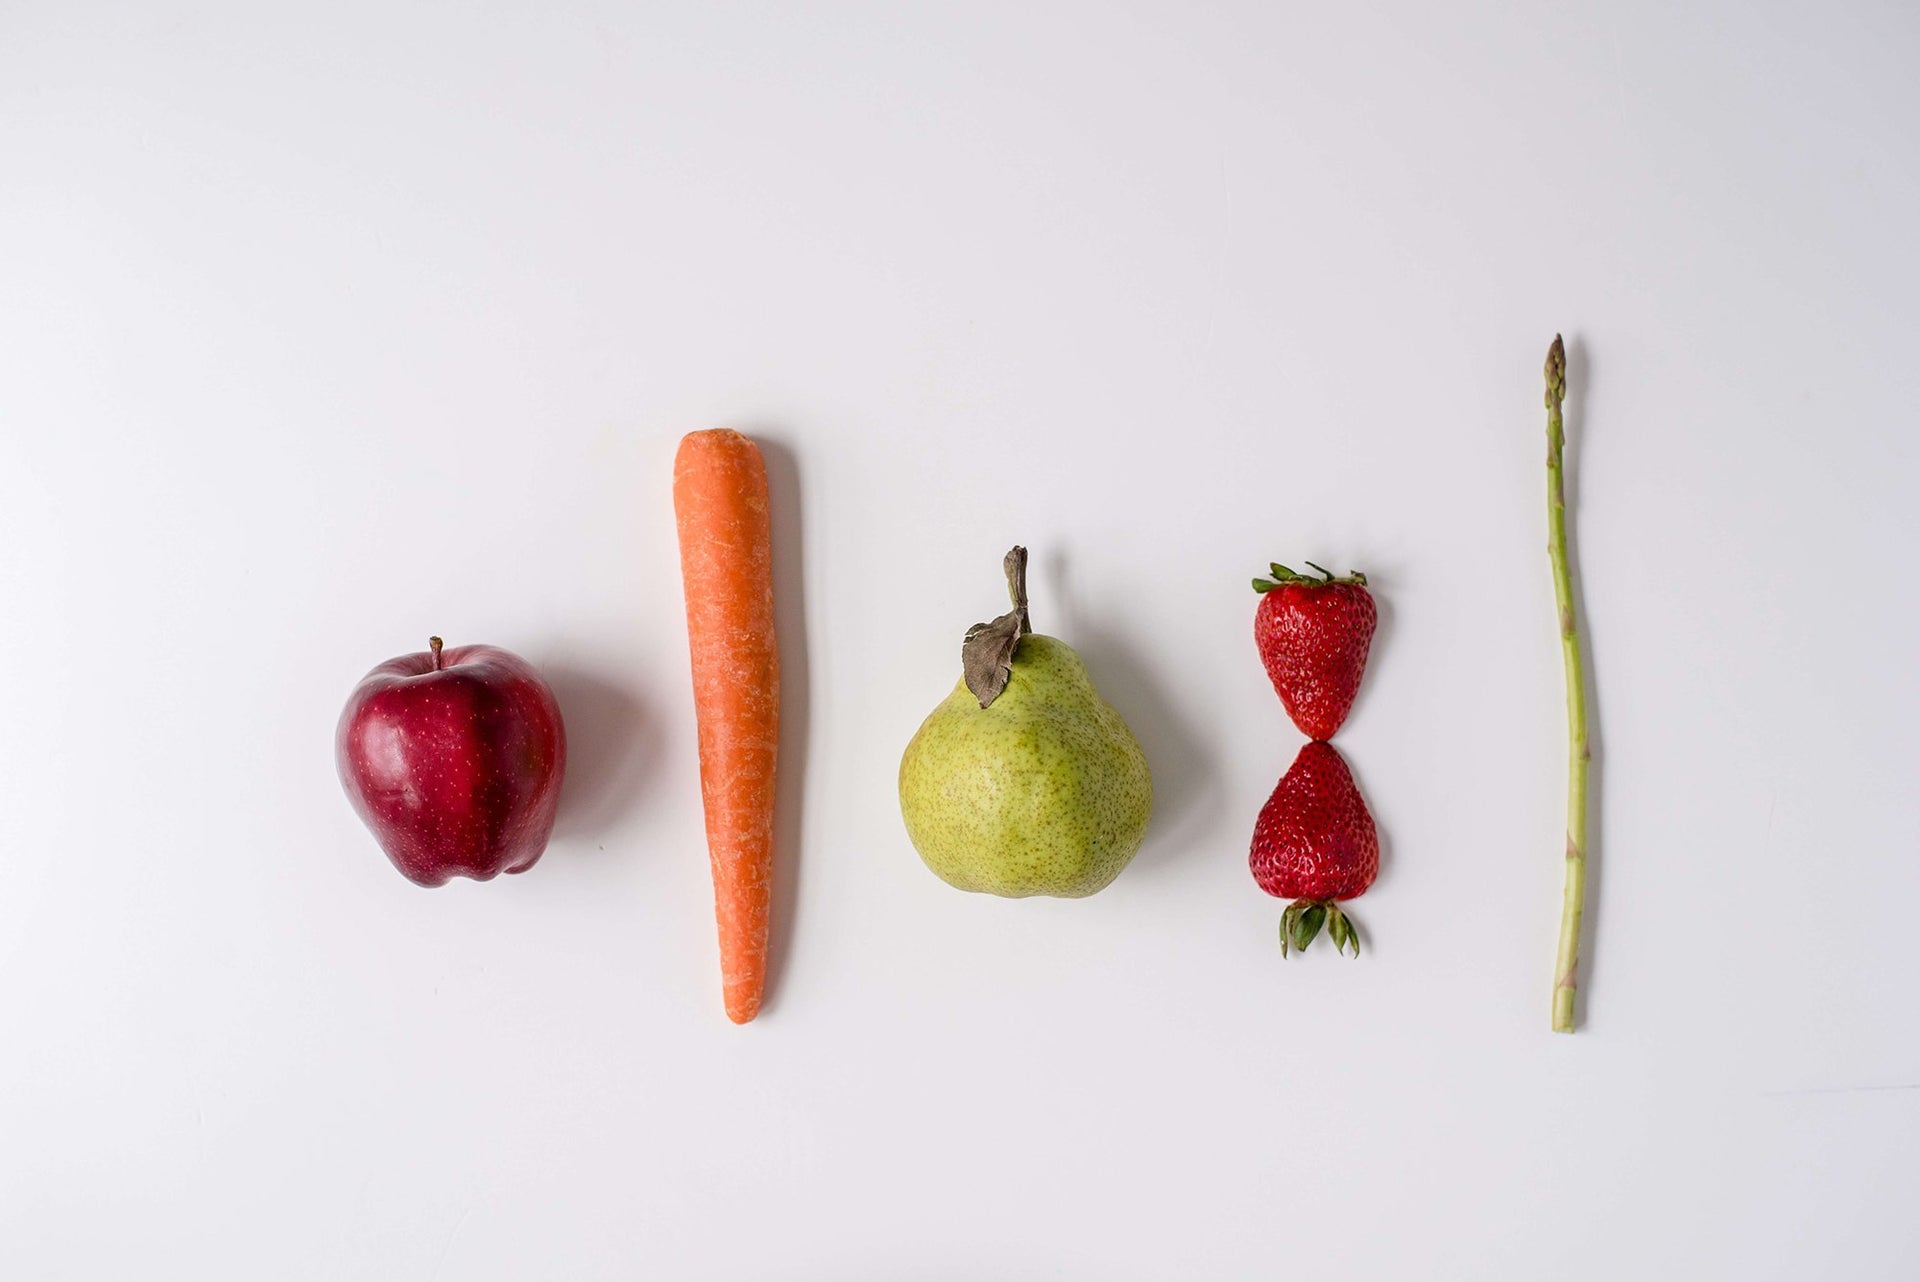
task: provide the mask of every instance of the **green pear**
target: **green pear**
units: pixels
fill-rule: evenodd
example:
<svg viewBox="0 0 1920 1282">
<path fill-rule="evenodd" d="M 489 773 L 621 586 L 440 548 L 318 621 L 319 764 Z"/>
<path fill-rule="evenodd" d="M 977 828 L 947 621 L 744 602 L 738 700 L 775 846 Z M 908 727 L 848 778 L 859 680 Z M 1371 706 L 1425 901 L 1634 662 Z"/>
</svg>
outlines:
<svg viewBox="0 0 1920 1282">
<path fill-rule="evenodd" d="M 909 837 L 931 871 L 956 888 L 1010 897 L 1045 895 L 1075 898 L 1091 895 L 1111 883 L 1131 860 L 1142 840 L 1151 814 L 1152 782 L 1142 749 L 1118 712 L 1100 696 L 1078 654 L 1058 639 L 1029 631 L 1024 548 L 1015 547 L 1004 562 L 1015 610 L 969 631 L 963 650 L 963 676 L 952 692 L 925 720 L 906 748 L 899 774 L 900 802 Z"/>
</svg>

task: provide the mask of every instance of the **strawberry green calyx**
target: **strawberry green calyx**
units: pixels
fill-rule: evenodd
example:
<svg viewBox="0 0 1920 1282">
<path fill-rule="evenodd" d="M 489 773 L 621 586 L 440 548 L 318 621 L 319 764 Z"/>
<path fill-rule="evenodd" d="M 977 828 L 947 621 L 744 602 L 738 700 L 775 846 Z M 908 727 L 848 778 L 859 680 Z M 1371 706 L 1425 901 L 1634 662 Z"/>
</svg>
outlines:
<svg viewBox="0 0 1920 1282">
<path fill-rule="evenodd" d="M 1303 952 L 1318 936 L 1324 926 L 1338 953 L 1344 953 L 1350 946 L 1354 957 L 1360 956 L 1360 943 L 1357 928 L 1334 900 L 1299 899 L 1290 904 L 1283 914 L 1279 933 L 1284 957 L 1293 952 Z"/>
<path fill-rule="evenodd" d="M 1336 577 L 1329 571 L 1311 562 L 1304 562 L 1318 575 L 1302 574 L 1278 563 L 1270 563 L 1271 578 L 1255 577 L 1252 581 L 1253 590 L 1263 594 L 1284 585 L 1297 584 L 1308 586 L 1325 586 L 1337 583 L 1365 587 L 1367 583 L 1366 575 L 1358 571 L 1350 571 L 1347 575 Z"/>
</svg>

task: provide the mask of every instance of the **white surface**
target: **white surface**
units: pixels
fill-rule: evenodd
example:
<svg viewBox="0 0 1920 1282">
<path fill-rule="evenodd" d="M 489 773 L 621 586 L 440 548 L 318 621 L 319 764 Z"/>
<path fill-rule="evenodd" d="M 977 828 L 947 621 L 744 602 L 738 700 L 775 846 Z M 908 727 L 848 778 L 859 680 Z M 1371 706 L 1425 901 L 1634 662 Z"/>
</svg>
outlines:
<svg viewBox="0 0 1920 1282">
<path fill-rule="evenodd" d="M 1920 20 L 1905 6 L 1481 6 L 1445 18 L 1423 6 L 586 6 L 474 17 L 448 6 L 148 7 L 0 7 L 0 1029 L 0 1275 L 12 1278 L 1350 1279 L 1913 1277 L 1920 1076 L 1911 922 L 1920 882 L 1913 595 Z M 1000 608 L 998 557 L 1016 539 L 1033 547 L 1036 623 L 1077 645 L 1155 764 L 1160 813 L 1134 868 L 1090 902 L 998 902 L 945 889 L 906 844 L 892 791 L 899 749 L 955 678 L 961 630 Z M 778 989 L 752 1028 L 721 1018 L 669 490 L 677 436 L 719 423 L 774 442 L 789 709 Z M 555 680 L 575 743 L 560 839 L 527 877 L 425 893 L 394 874 L 342 800 L 330 760 L 333 717 L 362 671 L 433 633 L 519 650 Z M 1386 870 L 1358 907 L 1371 955 L 1280 961 L 1272 902 L 1243 866 L 1252 818 L 1298 743 L 1251 650 L 1249 576 L 1274 556 L 1369 570 L 1386 615 L 1361 705 L 1341 739 L 1387 838 Z M 1578 513 L 1603 745 L 1588 1029 L 1570 1040 L 1546 1032 L 1565 750 L 1543 528 L 1539 363 L 1556 327 L 1571 340 Z"/>
</svg>

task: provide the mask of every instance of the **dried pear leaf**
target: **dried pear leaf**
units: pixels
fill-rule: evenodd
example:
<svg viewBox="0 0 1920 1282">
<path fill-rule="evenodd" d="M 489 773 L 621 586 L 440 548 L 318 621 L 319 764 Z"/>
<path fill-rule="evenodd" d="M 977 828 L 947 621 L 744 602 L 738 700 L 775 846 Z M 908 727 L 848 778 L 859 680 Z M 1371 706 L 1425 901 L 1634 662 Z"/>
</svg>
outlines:
<svg viewBox="0 0 1920 1282">
<path fill-rule="evenodd" d="M 966 634 L 962 652 L 963 675 L 966 684 L 984 710 L 1003 692 L 1010 678 L 1012 660 L 1022 634 L 1020 611 L 1014 610 L 990 622 L 973 625 Z"/>
<path fill-rule="evenodd" d="M 964 683 L 985 710 L 1004 690 L 1010 679 L 1012 661 L 1021 637 L 1031 631 L 1025 579 L 1027 552 L 1023 546 L 1014 546 L 1002 561 L 1014 610 L 989 622 L 973 625 L 964 636 L 962 655 Z"/>
</svg>

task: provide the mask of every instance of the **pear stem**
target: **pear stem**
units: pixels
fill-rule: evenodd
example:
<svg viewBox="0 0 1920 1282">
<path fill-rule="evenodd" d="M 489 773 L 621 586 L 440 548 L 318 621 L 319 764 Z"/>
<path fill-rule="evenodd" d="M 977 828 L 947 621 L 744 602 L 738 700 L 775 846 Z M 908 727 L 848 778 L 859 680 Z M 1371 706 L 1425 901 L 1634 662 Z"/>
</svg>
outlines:
<svg viewBox="0 0 1920 1282">
<path fill-rule="evenodd" d="M 1026 579 L 1028 553 L 1024 547 L 1016 545 L 1004 557 L 1003 566 L 1012 603 L 1018 616 L 1019 632 L 1022 636 L 1031 633 L 1029 606 Z"/>
</svg>

